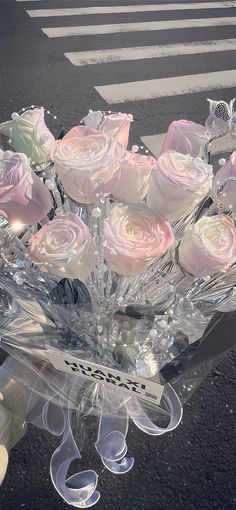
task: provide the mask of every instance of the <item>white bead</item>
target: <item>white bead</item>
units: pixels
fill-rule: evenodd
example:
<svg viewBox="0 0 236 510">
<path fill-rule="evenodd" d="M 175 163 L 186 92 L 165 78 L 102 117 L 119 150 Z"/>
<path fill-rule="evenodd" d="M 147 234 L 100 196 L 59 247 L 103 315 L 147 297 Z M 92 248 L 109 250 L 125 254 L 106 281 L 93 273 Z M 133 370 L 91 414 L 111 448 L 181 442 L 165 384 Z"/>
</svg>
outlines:
<svg viewBox="0 0 236 510">
<path fill-rule="evenodd" d="M 135 153 L 139 151 L 139 146 L 135 145 L 132 146 L 132 151 Z"/>
<path fill-rule="evenodd" d="M 155 329 L 151 329 L 149 332 L 149 334 L 151 338 L 155 338 L 157 335 L 157 330 Z"/>
<path fill-rule="evenodd" d="M 46 113 L 49 114 L 50 114 L 50 111 L 48 109 Z"/>
<path fill-rule="evenodd" d="M 10 158 L 12 156 L 13 152 L 10 150 L 6 150 L 8 151 L 5 151 L 4 155 L 6 158 Z"/>
<path fill-rule="evenodd" d="M 232 204 L 229 204 L 228 207 L 230 209 L 232 209 L 233 208 Z"/>
<path fill-rule="evenodd" d="M 150 152 L 147 150 L 145 150 L 145 153 L 148 154 Z"/>
<path fill-rule="evenodd" d="M 217 186 L 220 186 L 221 182 L 219 180 L 216 182 Z"/>
<path fill-rule="evenodd" d="M 165 329 L 167 325 L 167 321 L 163 319 L 162 319 L 159 324 L 162 329 Z"/>
<path fill-rule="evenodd" d="M 53 117 L 56 121 L 57 117 L 55 114 Z"/>
<path fill-rule="evenodd" d="M 223 166 L 225 164 L 226 160 L 224 158 L 220 158 L 218 162 L 220 166 Z"/>
<path fill-rule="evenodd" d="M 19 118 L 19 114 L 17 112 L 13 112 L 11 116 L 12 120 L 15 120 Z"/>
<path fill-rule="evenodd" d="M 23 107 L 21 111 L 24 112 L 25 112 L 26 109 L 24 108 Z"/>
<path fill-rule="evenodd" d="M 94 207 L 96 208 L 93 208 L 91 213 L 93 217 L 98 218 L 101 216 L 101 209 L 98 207 Z"/>
<path fill-rule="evenodd" d="M 35 108 L 35 105 L 31 105 L 31 108 Z"/>
<path fill-rule="evenodd" d="M 19 277 L 15 280 L 17 285 L 22 285 L 24 282 L 23 278 L 21 277 Z"/>
</svg>

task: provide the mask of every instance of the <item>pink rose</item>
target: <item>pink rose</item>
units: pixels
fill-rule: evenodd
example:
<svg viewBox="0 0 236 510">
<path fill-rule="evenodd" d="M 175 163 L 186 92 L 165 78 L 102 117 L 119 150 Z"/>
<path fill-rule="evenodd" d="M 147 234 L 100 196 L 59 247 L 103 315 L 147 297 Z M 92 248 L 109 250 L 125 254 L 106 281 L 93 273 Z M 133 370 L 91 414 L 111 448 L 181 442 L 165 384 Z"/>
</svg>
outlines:
<svg viewBox="0 0 236 510">
<path fill-rule="evenodd" d="M 153 262 L 158 257 L 165 253 L 173 242 L 174 238 L 169 223 L 156 215 L 143 204 L 127 205 L 118 204 L 113 207 L 109 215 L 104 221 L 105 257 L 110 268 L 117 273 L 124 276 L 135 276 L 145 271 Z"/>
<path fill-rule="evenodd" d="M 172 150 L 176 151 L 183 154 L 188 154 L 195 158 L 196 157 L 200 156 L 202 151 L 208 140 L 209 136 L 206 131 L 206 128 L 199 124 L 183 119 L 184 120 L 173 121 L 170 125 L 163 141 L 161 149 L 161 154 L 167 151 Z"/>
<path fill-rule="evenodd" d="M 55 218 L 44 226 L 34 235 L 29 239 L 29 254 L 32 260 L 36 263 L 42 263 L 54 274 L 62 278 L 66 278 L 79 279 L 83 281 L 89 276 L 95 267 L 96 261 L 95 251 L 96 249 L 94 240 L 92 239 L 88 228 L 78 216 L 69 212 L 64 215 Z"/>
<path fill-rule="evenodd" d="M 50 159 L 55 149 L 57 142 L 45 124 L 44 117 L 44 108 L 36 108 L 34 109 L 26 111 L 19 116 L 16 112 L 14 119 L 0 124 L 0 134 L 8 136 L 11 141 L 11 145 L 16 152 L 22 152 L 32 159 L 32 161 L 38 164 Z"/>
<path fill-rule="evenodd" d="M 215 205 L 220 204 L 225 211 L 229 211 L 234 212 L 236 211 L 236 152 L 233 152 L 228 161 L 224 164 L 213 178 L 212 189 L 212 195 Z M 217 192 L 224 183 L 224 186 L 220 194 L 219 199 L 217 197 Z"/>
<path fill-rule="evenodd" d="M 148 206 L 171 222 L 176 221 L 183 217 L 187 216 L 209 191 L 211 186 L 213 174 L 211 165 L 204 163 L 202 159 L 198 158 L 194 159 L 188 155 L 184 155 L 174 151 L 170 151 L 162 154 L 157 161 L 157 166 L 153 171 L 151 175 L 150 184 L 147 196 L 147 200 Z"/>
<path fill-rule="evenodd" d="M 85 204 L 90 204 L 96 201 L 98 197 L 103 197 L 108 195 L 112 192 L 120 177 L 120 169 L 121 161 L 124 156 L 124 149 L 113 139 L 106 134 L 84 126 L 79 126 L 71 129 L 59 144 L 54 156 L 55 169 L 62 183 L 67 194 L 77 202 Z"/>
<path fill-rule="evenodd" d="M 5 217 L 10 222 L 19 222 L 25 224 L 35 224 L 44 218 L 49 212 L 53 205 L 51 196 L 48 190 L 39 177 L 33 172 L 25 155 L 23 154 L 14 153 L 9 157 L 0 158 L 0 214 Z"/>
<path fill-rule="evenodd" d="M 87 116 L 82 119 L 85 124 L 90 127 L 101 131 L 106 133 L 110 136 L 116 139 L 118 143 L 119 143 L 127 149 L 129 138 L 130 125 L 133 120 L 132 114 L 120 113 L 104 114 L 99 111 L 91 111 Z"/>
<path fill-rule="evenodd" d="M 152 170 L 156 167 L 156 159 L 150 156 L 147 156 L 127 151 L 124 159 L 121 165 L 121 174 L 120 179 L 118 183 L 113 191 L 113 196 L 117 199 L 122 201 L 135 202 L 142 200 L 146 196 Z"/>
<path fill-rule="evenodd" d="M 192 229 L 187 231 L 180 242 L 179 249 L 179 261 L 184 270 L 190 274 L 197 277 L 203 277 L 208 276 L 217 272 L 225 272 L 236 260 L 236 231 L 233 220 L 223 214 L 209 217 L 203 217 L 195 223 Z"/>
</svg>

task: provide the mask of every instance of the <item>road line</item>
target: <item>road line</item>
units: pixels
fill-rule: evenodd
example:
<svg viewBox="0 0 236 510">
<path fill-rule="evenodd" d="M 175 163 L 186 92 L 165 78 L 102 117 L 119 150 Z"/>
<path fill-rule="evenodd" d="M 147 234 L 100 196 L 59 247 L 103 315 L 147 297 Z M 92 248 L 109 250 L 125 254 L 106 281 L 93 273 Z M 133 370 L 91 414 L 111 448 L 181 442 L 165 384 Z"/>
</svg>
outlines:
<svg viewBox="0 0 236 510">
<path fill-rule="evenodd" d="M 144 144 L 155 157 L 157 157 L 160 155 L 160 151 L 165 133 L 160 134 L 141 137 L 141 140 Z"/>
<path fill-rule="evenodd" d="M 178 20 L 159 21 L 151 22 L 146 22 L 128 23 L 114 24 L 98 25 L 62 27 L 42 28 L 42 31 L 50 38 L 54 38 L 76 36 L 97 35 L 101 34 L 120 33 L 132 32 L 165 30 L 206 27 L 208 28 L 216 26 L 232 26 L 236 25 L 236 17 L 221 17 L 217 18 L 194 19 Z"/>
<path fill-rule="evenodd" d="M 226 70 L 228 71 L 223 71 L 200 74 L 173 77 L 141 81 L 101 86 L 96 86 L 95 88 L 105 101 L 109 103 L 121 103 L 129 101 L 137 101 L 192 93 L 197 93 L 203 91 L 236 86 L 236 70 Z"/>
<path fill-rule="evenodd" d="M 192 10 L 199 9 L 197 10 L 219 8 L 229 8 L 236 7 L 236 2 L 234 1 L 227 2 L 223 1 L 219 2 L 189 3 L 176 4 L 142 5 L 117 6 L 97 7 L 67 8 L 47 9 L 27 10 L 28 15 L 31 17 L 51 17 L 84 15 L 97 14 L 105 14 L 145 12 L 173 11 L 180 10 Z"/>
<path fill-rule="evenodd" d="M 79 52 L 70 52 L 64 54 L 73 65 L 78 66 L 123 61 L 129 61 L 145 59 L 158 58 L 173 56 L 209 53 L 225 51 L 236 51 L 236 39 L 225 39 L 221 40 L 201 41 L 192 43 L 188 43 L 151 46 L 138 47 L 120 48 L 103 50 Z"/>
</svg>

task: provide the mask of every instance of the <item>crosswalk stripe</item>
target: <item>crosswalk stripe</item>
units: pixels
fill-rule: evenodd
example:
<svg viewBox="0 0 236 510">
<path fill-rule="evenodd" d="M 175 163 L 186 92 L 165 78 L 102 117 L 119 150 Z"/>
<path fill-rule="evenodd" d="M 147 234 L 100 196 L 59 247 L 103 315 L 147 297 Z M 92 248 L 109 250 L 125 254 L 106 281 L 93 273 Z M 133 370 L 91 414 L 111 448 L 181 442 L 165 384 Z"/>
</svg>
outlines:
<svg viewBox="0 0 236 510">
<path fill-rule="evenodd" d="M 73 65 L 78 66 L 123 61 L 129 61 L 174 56 L 209 53 L 236 50 L 236 39 L 224 39 L 220 40 L 202 41 L 191 43 L 174 44 L 150 46 L 138 47 L 120 48 L 101 50 L 78 52 L 69 52 L 64 54 Z"/>
<path fill-rule="evenodd" d="M 70 16 L 82 15 L 99 14 L 105 14 L 145 12 L 151 12 L 185 10 L 224 8 L 231 8 L 236 6 L 236 1 L 227 2 L 223 1 L 217 1 L 219 2 L 188 3 L 176 4 L 140 5 L 118 6 L 96 7 L 68 8 L 45 9 L 31 10 L 27 10 L 28 15 L 31 17 L 47 17 Z"/>
<path fill-rule="evenodd" d="M 157 157 L 160 155 L 160 151 L 165 133 L 160 134 L 146 136 L 142 136 L 141 139 L 142 142 L 156 158 Z"/>
<path fill-rule="evenodd" d="M 210 145 L 210 149 L 213 154 L 218 154 L 223 152 L 223 151 L 227 152 L 235 149 L 235 139 L 229 134 L 219 139 L 214 140 Z M 153 135 L 145 136 L 141 136 L 141 141 L 154 156 L 158 157 L 160 154 L 160 152 L 165 133 Z"/>
<path fill-rule="evenodd" d="M 184 94 L 195 93 L 208 90 L 214 90 L 220 88 L 228 88 L 232 86 L 236 86 L 236 70 L 226 70 L 228 71 L 223 71 L 200 74 L 148 80 L 100 86 L 94 87 L 107 103 L 122 103 L 128 101 L 137 101 L 171 96 Z"/>
<path fill-rule="evenodd" d="M 128 23 L 114 24 L 98 25 L 59 27 L 42 28 L 42 31 L 50 38 L 54 38 L 74 36 L 80 36 L 116 33 L 150 31 L 180 29 L 184 29 L 204 27 L 225 26 L 229 25 L 233 26 L 236 25 L 236 17 L 220 17 L 218 18 L 192 19 L 146 22 Z"/>
</svg>

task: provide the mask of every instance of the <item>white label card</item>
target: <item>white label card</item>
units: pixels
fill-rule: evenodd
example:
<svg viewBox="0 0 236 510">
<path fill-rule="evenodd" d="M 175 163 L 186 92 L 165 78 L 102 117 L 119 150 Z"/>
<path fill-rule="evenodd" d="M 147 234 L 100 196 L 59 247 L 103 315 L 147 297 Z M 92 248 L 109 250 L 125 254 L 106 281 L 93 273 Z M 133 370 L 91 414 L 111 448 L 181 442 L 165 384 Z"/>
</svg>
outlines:
<svg viewBox="0 0 236 510">
<path fill-rule="evenodd" d="M 48 350 L 47 355 L 49 361 L 55 368 L 90 380 L 94 382 L 101 383 L 130 395 L 138 397 L 157 405 L 159 404 L 163 393 L 164 386 L 147 379 L 137 377 L 131 374 L 125 373 L 118 370 L 100 365 L 89 361 L 81 360 L 73 356 Z"/>
</svg>

